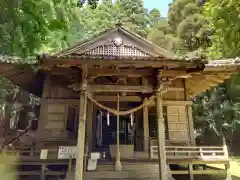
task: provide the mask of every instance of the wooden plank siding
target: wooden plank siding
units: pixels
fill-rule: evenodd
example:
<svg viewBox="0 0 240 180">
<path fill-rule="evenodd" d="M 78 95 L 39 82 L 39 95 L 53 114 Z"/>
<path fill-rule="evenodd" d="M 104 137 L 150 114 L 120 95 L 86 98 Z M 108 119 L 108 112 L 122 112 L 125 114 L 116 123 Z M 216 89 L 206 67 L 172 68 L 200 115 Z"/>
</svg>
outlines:
<svg viewBox="0 0 240 180">
<path fill-rule="evenodd" d="M 187 118 L 186 110 L 186 106 L 167 106 L 167 112 L 168 126 L 169 136 L 169 140 L 174 141 L 189 141 L 189 126 Z"/>
<path fill-rule="evenodd" d="M 75 99 L 79 102 L 79 97 L 78 93 L 75 92 L 67 87 L 65 80 L 60 77 L 48 75 L 44 83 L 44 88 L 42 100 L 41 105 L 41 112 L 39 124 L 38 135 L 38 142 L 36 142 L 40 144 L 43 142 L 48 142 L 48 141 L 52 142 L 56 141 L 56 143 L 59 141 L 67 141 L 68 139 L 67 125 L 68 111 L 69 106 L 74 105 L 73 99 Z M 67 100 L 66 103 L 59 103 L 59 100 Z"/>
</svg>

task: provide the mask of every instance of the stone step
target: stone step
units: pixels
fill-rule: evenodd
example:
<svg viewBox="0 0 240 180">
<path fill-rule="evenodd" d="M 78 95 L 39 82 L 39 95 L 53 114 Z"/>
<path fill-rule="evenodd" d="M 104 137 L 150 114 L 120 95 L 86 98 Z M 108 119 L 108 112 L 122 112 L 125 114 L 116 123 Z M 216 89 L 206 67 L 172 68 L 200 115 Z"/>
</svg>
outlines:
<svg viewBox="0 0 240 180">
<path fill-rule="evenodd" d="M 84 172 L 84 180 L 96 180 L 109 179 L 115 180 L 122 179 L 143 180 L 147 179 L 152 180 L 159 179 L 159 169 L 158 164 L 150 166 L 151 165 L 144 166 L 144 164 L 123 164 L 122 169 L 122 171 L 118 172 L 117 173 L 114 169 L 114 165 L 109 164 L 107 165 L 99 165 L 96 171 L 88 172 Z M 73 172 L 68 173 L 66 180 L 74 180 L 75 175 L 75 171 L 73 169 Z M 170 174 L 169 176 L 169 180 L 173 179 Z"/>
</svg>

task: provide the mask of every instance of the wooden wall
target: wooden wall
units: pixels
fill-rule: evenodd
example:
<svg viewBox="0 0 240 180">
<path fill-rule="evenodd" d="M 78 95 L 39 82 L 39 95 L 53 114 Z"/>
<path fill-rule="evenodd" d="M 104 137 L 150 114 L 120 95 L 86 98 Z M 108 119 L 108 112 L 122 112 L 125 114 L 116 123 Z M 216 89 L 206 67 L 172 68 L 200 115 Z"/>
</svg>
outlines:
<svg viewBox="0 0 240 180">
<path fill-rule="evenodd" d="M 48 141 L 67 141 L 69 138 L 66 127 L 67 123 L 68 107 L 74 105 L 78 104 L 79 100 L 79 94 L 75 92 L 67 87 L 68 82 L 67 82 L 66 78 L 59 76 L 48 76 L 45 81 L 43 95 L 42 99 L 41 112 L 38 131 L 38 138 L 39 142 Z M 176 91 L 170 91 L 165 93 L 163 97 L 164 102 L 171 102 L 170 104 L 164 104 L 167 108 L 166 114 L 168 126 L 168 137 L 170 141 L 177 142 L 181 141 L 189 143 L 191 141 L 193 128 L 189 122 L 193 120 L 189 116 L 189 111 L 186 99 L 184 88 L 184 80 L 178 80 L 173 83 L 172 87 L 182 88 L 182 90 Z M 175 105 L 173 102 L 176 102 Z M 73 98 L 75 101 L 73 102 Z M 124 109 L 122 106 L 122 110 Z"/>
<path fill-rule="evenodd" d="M 164 106 L 166 107 L 166 111 L 164 115 L 164 118 L 167 122 L 166 126 L 166 130 L 168 134 L 166 135 L 167 139 L 170 143 L 174 143 L 178 144 L 179 143 L 194 144 L 193 134 L 192 134 L 194 130 L 192 124 L 193 124 L 192 120 L 192 116 L 188 114 L 191 113 L 191 108 L 188 107 L 191 106 L 191 102 L 186 100 L 188 99 L 187 98 L 184 89 L 185 91 L 185 81 L 183 80 L 177 80 L 173 82 L 172 87 L 182 88 L 182 90 L 176 91 L 169 91 L 163 94 Z M 150 117 L 156 113 L 155 108 L 155 106 L 149 109 L 149 119 L 153 119 Z"/>
<path fill-rule="evenodd" d="M 185 101 L 186 99 L 185 93 L 184 89 L 185 87 L 184 83 L 185 84 L 184 80 L 180 79 L 181 80 L 176 80 L 172 82 L 171 87 L 178 88 L 182 88 L 182 90 L 179 89 L 178 91 L 169 91 L 165 93 L 164 92 L 163 99 L 164 100 L 168 100 L 181 101 Z"/>
<path fill-rule="evenodd" d="M 185 106 L 167 106 L 167 116 L 168 124 L 169 140 L 172 141 L 188 141 L 189 139 L 189 126 L 187 117 L 186 108 Z"/>
<path fill-rule="evenodd" d="M 50 140 L 66 139 L 67 137 L 66 127 L 67 121 L 66 123 L 67 117 L 67 108 L 65 104 L 57 104 L 53 103 L 53 104 L 48 103 L 46 109 L 46 115 L 44 121 L 43 128 L 43 132 L 42 136 L 47 139 Z"/>
<path fill-rule="evenodd" d="M 70 101 L 73 99 L 78 99 L 79 95 L 67 87 L 68 82 L 64 77 L 58 76 L 51 76 L 49 75 L 46 79 L 44 83 L 44 87 L 42 100 L 40 113 L 41 112 L 38 131 L 37 135 L 38 143 L 59 141 L 63 142 L 68 140 L 67 124 L 68 110 L 69 105 L 70 106 L 74 104 Z"/>
</svg>

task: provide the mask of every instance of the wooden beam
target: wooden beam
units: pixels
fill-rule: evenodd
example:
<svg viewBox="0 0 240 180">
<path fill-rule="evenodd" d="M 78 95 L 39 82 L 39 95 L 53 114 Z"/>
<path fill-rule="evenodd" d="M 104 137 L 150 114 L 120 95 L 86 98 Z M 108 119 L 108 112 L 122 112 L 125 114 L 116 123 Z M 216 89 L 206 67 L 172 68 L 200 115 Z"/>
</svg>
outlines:
<svg viewBox="0 0 240 180">
<path fill-rule="evenodd" d="M 153 91 L 153 90 L 152 86 L 137 86 L 121 85 L 89 85 L 89 91 L 92 92 L 137 92 L 148 93 L 152 93 Z"/>
<path fill-rule="evenodd" d="M 97 101 L 104 102 L 115 102 L 117 101 L 117 97 L 115 96 L 99 95 L 95 95 L 94 97 Z M 120 101 L 121 102 L 141 102 L 142 100 L 143 99 L 139 96 L 121 96 Z"/>
<path fill-rule="evenodd" d="M 44 99 L 40 102 L 42 103 L 55 104 L 62 104 L 77 105 L 79 104 L 79 100 L 77 99 Z M 172 101 L 166 100 L 162 102 L 164 106 L 183 106 L 192 105 L 192 101 Z M 95 99 L 100 102 L 115 102 L 117 101 L 117 97 L 115 96 L 99 95 L 95 95 L 94 98 Z M 120 101 L 121 102 L 142 102 L 142 98 L 139 96 L 121 96 Z M 155 102 L 153 101 L 152 101 L 150 106 L 155 106 Z"/>
<path fill-rule="evenodd" d="M 190 76 L 191 78 L 191 75 L 184 70 L 163 70 L 159 71 L 161 72 L 161 77 L 165 76 L 170 77 L 184 76 L 182 77 Z"/>
<path fill-rule="evenodd" d="M 50 104 L 66 104 L 77 105 L 79 104 L 79 100 L 77 99 L 42 99 L 41 102 L 46 102 Z M 94 99 L 95 99 L 100 102 L 115 102 L 117 101 L 117 97 L 115 96 L 109 95 L 111 96 L 103 95 L 94 95 Z M 120 101 L 121 102 L 141 102 L 142 100 L 143 99 L 139 96 L 121 96 Z"/>
<path fill-rule="evenodd" d="M 135 86 L 131 85 L 101 85 L 91 84 L 93 85 L 89 85 L 88 88 L 89 92 L 96 92 L 94 93 L 101 92 L 137 92 L 146 93 L 150 93 L 154 92 L 152 85 Z M 80 85 L 77 83 L 69 85 L 69 88 L 71 88 L 75 91 L 80 91 Z M 175 91 L 179 92 L 180 91 L 184 91 L 184 88 L 174 87 L 170 87 L 166 89 L 168 90 L 166 91 Z"/>
<path fill-rule="evenodd" d="M 183 106 L 192 105 L 192 101 L 172 101 L 164 100 L 166 101 L 162 101 L 163 106 Z M 149 106 L 155 106 L 156 105 L 155 101 L 152 101 Z"/>
<path fill-rule="evenodd" d="M 189 68 L 193 68 L 197 66 L 193 62 L 185 61 L 186 62 L 179 60 L 180 61 L 174 60 L 167 60 L 167 61 L 163 58 L 158 58 L 154 57 L 150 58 L 151 57 L 141 58 L 130 58 L 120 59 L 117 57 L 115 57 L 107 59 L 103 57 L 97 57 L 93 58 L 89 57 L 75 57 L 64 58 L 58 57 L 54 57 L 42 58 L 41 61 L 41 65 L 48 66 L 64 65 L 65 66 L 81 66 L 79 65 L 98 66 L 106 67 L 115 66 L 122 66 L 126 67 L 133 66 L 141 67 L 139 66 L 146 67 L 159 67 L 168 66 L 174 68 L 178 68 L 181 66 L 185 66 Z"/>
<path fill-rule="evenodd" d="M 176 87 L 169 87 L 168 89 L 167 87 L 167 92 L 181 92 L 179 91 L 184 92 L 184 88 Z"/>
<path fill-rule="evenodd" d="M 148 69 L 135 69 L 131 68 L 127 69 L 120 69 L 98 68 L 89 68 L 89 76 L 93 77 L 104 76 L 121 76 L 134 77 L 138 77 L 149 76 L 151 75 L 151 71 Z"/>
</svg>

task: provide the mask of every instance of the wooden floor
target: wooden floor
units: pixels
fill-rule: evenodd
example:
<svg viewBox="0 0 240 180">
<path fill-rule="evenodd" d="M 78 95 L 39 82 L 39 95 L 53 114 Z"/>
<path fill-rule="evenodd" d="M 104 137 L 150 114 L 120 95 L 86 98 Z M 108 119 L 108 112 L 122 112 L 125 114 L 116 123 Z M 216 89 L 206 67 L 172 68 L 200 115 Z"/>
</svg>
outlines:
<svg viewBox="0 0 240 180">
<path fill-rule="evenodd" d="M 159 180 L 159 167 L 158 163 L 154 160 L 150 161 L 143 160 L 139 161 L 135 160 L 136 161 L 130 160 L 122 160 L 122 171 L 120 172 L 116 172 L 114 168 L 114 163 L 112 162 L 99 162 L 95 171 L 89 172 L 85 172 L 84 175 L 84 180 L 99 180 L 104 179 L 108 180 L 129 179 L 143 180 L 147 179 L 152 180 Z M 169 171 L 169 174 L 173 174 L 173 176 L 177 180 L 183 180 L 182 177 L 185 180 L 189 179 L 189 171 L 187 166 L 181 166 L 174 164 L 176 165 L 171 165 L 171 171 Z M 226 175 L 226 171 L 224 170 L 218 170 L 204 169 L 204 166 L 200 166 L 198 167 L 194 167 L 194 169 L 192 173 L 198 178 L 204 176 L 201 174 L 221 174 Z M 75 168 L 71 173 L 69 173 L 66 179 L 67 180 L 74 180 Z M 185 164 L 190 163 L 185 161 L 181 164 L 187 163 Z M 203 161 L 202 164 L 204 164 Z"/>
</svg>

